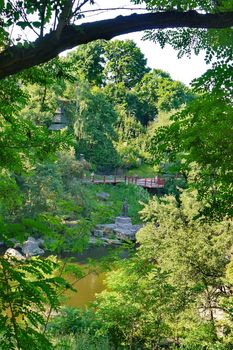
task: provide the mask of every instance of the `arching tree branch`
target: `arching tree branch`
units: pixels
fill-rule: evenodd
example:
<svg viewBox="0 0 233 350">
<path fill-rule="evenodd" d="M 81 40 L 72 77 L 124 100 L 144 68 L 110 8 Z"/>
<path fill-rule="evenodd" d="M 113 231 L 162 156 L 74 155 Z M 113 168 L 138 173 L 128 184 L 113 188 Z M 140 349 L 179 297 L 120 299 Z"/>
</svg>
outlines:
<svg viewBox="0 0 233 350">
<path fill-rule="evenodd" d="M 233 26 L 233 12 L 210 14 L 200 14 L 195 11 L 181 12 L 172 11 L 168 12 L 141 14 L 134 14 L 127 16 L 120 16 L 113 19 L 104 20 L 78 25 L 65 25 L 58 37 L 55 30 L 41 38 L 39 38 L 28 47 L 21 47 L 13 46 L 0 53 L 0 79 L 19 72 L 26 68 L 29 68 L 48 61 L 56 56 L 63 51 L 74 47 L 83 44 L 99 39 L 104 39 L 109 40 L 114 37 L 123 34 L 150 29 L 181 28 L 185 27 L 194 28 L 214 28 L 219 29 Z"/>
</svg>

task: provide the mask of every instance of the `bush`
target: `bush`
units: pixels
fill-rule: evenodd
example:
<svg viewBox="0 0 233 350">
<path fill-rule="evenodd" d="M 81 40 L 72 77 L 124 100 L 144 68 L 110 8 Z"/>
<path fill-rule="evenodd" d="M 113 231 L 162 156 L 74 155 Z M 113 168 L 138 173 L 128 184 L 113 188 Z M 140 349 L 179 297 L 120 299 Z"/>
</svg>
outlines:
<svg viewBox="0 0 233 350">
<path fill-rule="evenodd" d="M 108 340 L 106 336 L 101 334 L 101 336 L 98 335 L 99 331 L 102 327 L 102 322 L 96 320 L 94 312 L 91 310 L 84 310 L 76 308 L 64 307 L 59 315 L 54 317 L 51 321 L 49 325 L 49 332 L 53 339 L 56 345 L 55 348 L 62 350 L 66 349 L 73 350 L 110 350 L 111 348 Z"/>
</svg>

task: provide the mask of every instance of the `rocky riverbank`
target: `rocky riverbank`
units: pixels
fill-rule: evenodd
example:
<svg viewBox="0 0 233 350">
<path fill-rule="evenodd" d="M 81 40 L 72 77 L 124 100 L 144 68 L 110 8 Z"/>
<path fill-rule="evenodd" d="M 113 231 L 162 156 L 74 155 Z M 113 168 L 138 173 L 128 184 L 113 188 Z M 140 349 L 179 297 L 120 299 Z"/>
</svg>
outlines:
<svg viewBox="0 0 233 350">
<path fill-rule="evenodd" d="M 5 252 L 4 256 L 11 256 L 17 259 L 21 260 L 32 257 L 33 256 L 40 256 L 44 255 L 45 251 L 41 248 L 44 246 L 44 240 L 40 238 L 36 239 L 32 237 L 28 237 L 28 239 L 21 244 L 16 242 L 13 248 L 8 248 Z"/>
<path fill-rule="evenodd" d="M 130 217 L 126 216 L 119 216 L 115 218 L 115 222 L 110 224 L 101 224 L 97 225 L 93 231 L 89 240 L 89 244 L 90 248 L 94 246 L 117 246 L 121 245 L 125 242 L 135 242 L 136 238 L 136 234 L 143 225 L 133 225 Z M 5 252 L 5 255 L 12 256 L 18 259 L 24 259 L 29 258 L 33 256 L 42 256 L 45 254 L 44 245 L 45 244 L 44 240 L 40 238 L 36 239 L 33 237 L 28 237 L 28 239 L 22 243 L 15 242 L 14 246 L 12 248 L 8 248 Z M 72 226 L 78 223 L 72 221 Z"/>
<path fill-rule="evenodd" d="M 136 239 L 136 234 L 143 225 L 133 225 L 130 217 L 120 216 L 115 218 L 115 222 L 111 224 L 101 224 L 96 226 L 96 228 L 93 232 L 90 242 L 92 244 L 96 244 L 97 242 L 101 242 L 105 245 L 120 245 L 126 241 L 130 241 L 134 242 Z"/>
</svg>

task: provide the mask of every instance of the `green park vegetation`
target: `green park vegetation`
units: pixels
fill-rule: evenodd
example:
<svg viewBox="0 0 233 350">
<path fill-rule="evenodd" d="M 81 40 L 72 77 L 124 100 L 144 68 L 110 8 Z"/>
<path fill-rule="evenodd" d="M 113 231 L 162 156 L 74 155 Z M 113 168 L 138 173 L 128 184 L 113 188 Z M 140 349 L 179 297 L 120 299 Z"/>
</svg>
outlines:
<svg viewBox="0 0 233 350">
<path fill-rule="evenodd" d="M 127 350 L 154 349 L 209 350 L 233 350 L 233 227 L 232 223 L 233 173 L 233 146 L 232 65 L 233 61 L 232 34 L 233 9 L 231 0 L 187 0 L 183 1 L 157 0 L 132 0 L 130 4 L 145 7 L 148 13 L 136 16 L 120 17 L 107 21 L 85 23 L 85 5 L 95 6 L 96 1 L 17 1 L 0 1 L 0 242 L 7 248 L 24 241 L 30 236 L 44 239 L 45 248 L 50 255 L 46 258 L 35 257 L 18 260 L 2 254 L 0 258 L 0 350 L 53 350 Z M 85 269 L 60 258 L 63 252 L 80 253 L 88 247 L 91 233 L 98 224 L 111 223 L 120 213 L 125 198 L 129 204 L 129 215 L 134 223 L 143 225 L 136 235 L 136 242 L 127 259 L 110 258 L 102 264 L 106 272 L 106 287 L 86 309 L 62 307 L 62 296 L 67 289 L 76 290 L 63 277 L 67 271 L 80 280 L 85 274 Z M 147 29 L 143 39 L 158 42 L 162 48 L 169 43 L 177 52 L 179 57 L 203 51 L 210 68 L 189 87 L 174 79 L 166 72 L 148 67 L 144 55 L 132 40 L 108 40 L 117 35 Z M 152 195 L 139 186 L 124 183 L 113 186 L 88 182 L 92 176 L 109 175 L 149 177 L 160 176 L 165 178 L 164 195 Z M 24 37 L 24 30 L 33 32 L 38 37 L 34 42 Z M 61 57 L 56 56 L 62 51 L 77 46 L 74 50 Z M 55 114 L 59 120 L 59 130 L 54 130 Z M 106 192 L 108 196 L 103 200 L 99 195 Z M 81 18 L 84 24 L 78 25 Z"/>
</svg>

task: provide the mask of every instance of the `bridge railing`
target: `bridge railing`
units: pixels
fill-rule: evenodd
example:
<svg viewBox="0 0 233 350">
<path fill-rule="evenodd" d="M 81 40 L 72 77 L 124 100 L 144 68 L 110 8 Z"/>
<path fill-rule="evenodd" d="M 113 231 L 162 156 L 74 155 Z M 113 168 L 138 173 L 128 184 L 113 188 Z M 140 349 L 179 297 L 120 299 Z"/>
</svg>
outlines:
<svg viewBox="0 0 233 350">
<path fill-rule="evenodd" d="M 134 184 L 144 187 L 151 188 L 155 188 L 155 187 L 159 188 L 163 188 L 165 184 L 165 179 L 160 177 L 156 176 L 152 178 L 141 178 L 137 176 L 123 176 L 125 177 L 114 175 L 91 175 L 91 177 L 85 177 L 81 180 L 85 183 L 105 184 L 115 184 L 119 183 Z"/>
</svg>

